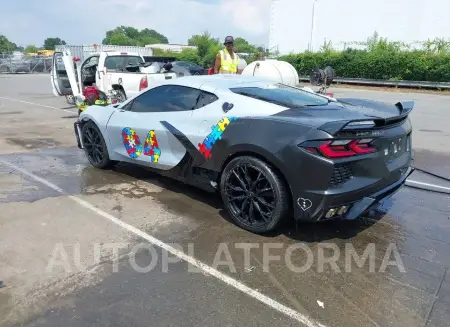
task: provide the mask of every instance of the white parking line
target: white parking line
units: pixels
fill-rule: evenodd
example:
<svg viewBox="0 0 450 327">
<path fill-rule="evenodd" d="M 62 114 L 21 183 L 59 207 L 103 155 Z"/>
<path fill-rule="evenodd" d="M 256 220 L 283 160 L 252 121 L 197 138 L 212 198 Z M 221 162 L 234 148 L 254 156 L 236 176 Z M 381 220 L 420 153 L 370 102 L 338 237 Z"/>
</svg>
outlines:
<svg viewBox="0 0 450 327">
<path fill-rule="evenodd" d="M 181 259 L 198 268 L 207 274 L 216 278 L 230 286 L 265 304 L 275 310 L 303 324 L 307 327 L 327 327 L 310 318 L 251 288 L 231 277 L 206 264 L 195 258 L 190 256 L 183 252 L 178 250 L 173 247 L 135 227 L 94 206 L 88 202 L 76 196 L 70 195 L 58 186 L 15 165 L 0 159 L 0 163 L 36 180 L 38 182 L 47 186 L 61 194 L 66 196 L 81 206 L 112 222 L 122 228 L 138 236 L 152 244 L 159 247 L 164 250 Z"/>
<path fill-rule="evenodd" d="M 54 110 L 63 111 L 70 113 L 75 113 L 77 109 L 71 109 L 73 110 L 68 109 L 63 109 L 51 106 L 41 104 L 37 103 L 29 102 L 21 100 L 5 97 L 0 97 L 0 99 L 8 100 L 10 101 L 17 102 L 25 104 L 37 106 L 46 108 Z M 76 110 L 75 111 L 71 111 L 74 110 Z"/>
<path fill-rule="evenodd" d="M 423 186 L 432 188 L 444 191 L 450 192 L 450 188 L 434 184 L 421 182 L 407 179 L 406 181 L 406 185 L 413 186 Z"/>
</svg>

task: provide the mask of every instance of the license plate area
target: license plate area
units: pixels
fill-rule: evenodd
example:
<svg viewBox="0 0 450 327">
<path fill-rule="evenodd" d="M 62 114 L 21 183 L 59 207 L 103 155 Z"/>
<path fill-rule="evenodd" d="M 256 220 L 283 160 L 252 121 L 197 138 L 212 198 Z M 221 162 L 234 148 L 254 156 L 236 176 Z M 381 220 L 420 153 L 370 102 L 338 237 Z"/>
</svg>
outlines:
<svg viewBox="0 0 450 327">
<path fill-rule="evenodd" d="M 405 152 L 409 152 L 411 149 L 411 138 L 410 134 L 403 136 L 389 139 L 384 142 L 382 152 L 387 163 L 391 162 L 402 156 Z"/>
</svg>

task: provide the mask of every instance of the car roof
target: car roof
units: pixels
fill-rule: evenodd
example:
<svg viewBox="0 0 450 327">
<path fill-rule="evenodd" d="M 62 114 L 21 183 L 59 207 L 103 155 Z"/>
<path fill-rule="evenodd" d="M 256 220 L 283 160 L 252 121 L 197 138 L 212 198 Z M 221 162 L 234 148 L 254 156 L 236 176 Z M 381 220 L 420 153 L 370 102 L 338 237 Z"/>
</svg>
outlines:
<svg viewBox="0 0 450 327">
<path fill-rule="evenodd" d="M 227 89 L 244 86 L 248 87 L 253 85 L 255 86 L 261 83 L 274 83 L 263 78 L 251 76 L 241 75 L 217 75 L 211 75 L 189 76 L 180 77 L 169 82 L 168 84 L 193 87 L 195 88 L 206 87 L 213 89 Z"/>
</svg>

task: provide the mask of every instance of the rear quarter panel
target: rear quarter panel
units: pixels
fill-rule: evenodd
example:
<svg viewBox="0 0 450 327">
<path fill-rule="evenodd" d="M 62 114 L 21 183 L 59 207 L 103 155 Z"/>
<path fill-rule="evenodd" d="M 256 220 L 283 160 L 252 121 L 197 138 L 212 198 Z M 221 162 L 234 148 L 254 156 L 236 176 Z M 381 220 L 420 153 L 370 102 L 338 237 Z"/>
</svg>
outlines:
<svg viewBox="0 0 450 327">
<path fill-rule="evenodd" d="M 269 117 L 248 117 L 244 118 L 239 118 L 231 123 L 225 130 L 222 135 L 222 139 L 218 141 L 213 147 L 211 151 L 211 159 L 205 161 L 204 168 L 210 169 L 217 172 L 221 171 L 225 163 L 230 156 L 249 154 L 255 154 L 265 158 L 280 169 L 285 165 L 277 158 L 276 153 L 280 151 L 296 140 L 302 135 L 306 134 L 311 128 L 290 122 L 276 120 Z"/>
<path fill-rule="evenodd" d="M 208 106 L 194 111 L 193 118 L 193 123 L 197 125 L 211 126 L 207 130 L 199 129 L 199 133 L 191 139 L 193 144 L 198 147 L 204 145 L 210 147 L 210 156 L 201 167 L 220 172 L 224 163 L 229 157 L 239 153 L 254 153 L 271 160 L 276 161 L 275 154 L 283 148 L 309 131 L 312 127 L 278 117 L 274 115 L 287 110 L 288 108 L 251 98 L 235 94 L 230 91 L 214 90 L 207 90 L 216 94 L 219 100 Z M 210 146 L 208 139 L 214 138 L 211 134 L 224 117 L 233 118 L 231 122 L 223 131 L 219 139 Z M 231 110 L 224 110 L 227 104 L 232 104 Z"/>
</svg>

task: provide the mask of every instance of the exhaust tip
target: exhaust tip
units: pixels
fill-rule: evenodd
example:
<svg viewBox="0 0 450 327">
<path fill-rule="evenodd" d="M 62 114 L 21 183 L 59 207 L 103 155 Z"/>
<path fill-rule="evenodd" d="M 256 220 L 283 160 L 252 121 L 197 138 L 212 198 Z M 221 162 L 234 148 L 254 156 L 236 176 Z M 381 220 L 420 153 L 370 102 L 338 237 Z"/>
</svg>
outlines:
<svg viewBox="0 0 450 327">
<path fill-rule="evenodd" d="M 329 219 L 345 215 L 347 212 L 349 208 L 349 206 L 342 206 L 338 207 L 332 208 L 328 210 L 324 217 L 324 219 Z"/>
</svg>

